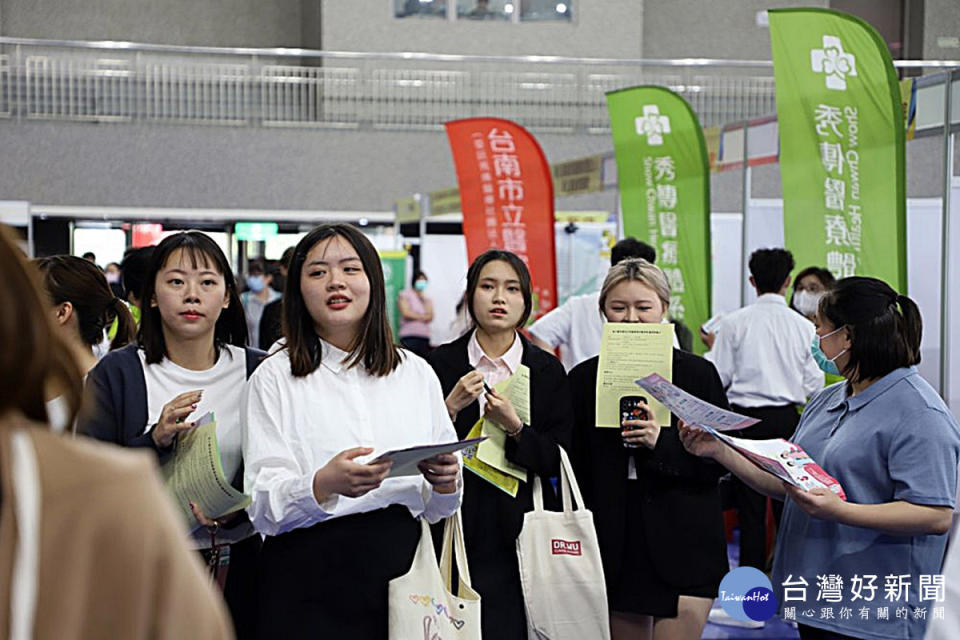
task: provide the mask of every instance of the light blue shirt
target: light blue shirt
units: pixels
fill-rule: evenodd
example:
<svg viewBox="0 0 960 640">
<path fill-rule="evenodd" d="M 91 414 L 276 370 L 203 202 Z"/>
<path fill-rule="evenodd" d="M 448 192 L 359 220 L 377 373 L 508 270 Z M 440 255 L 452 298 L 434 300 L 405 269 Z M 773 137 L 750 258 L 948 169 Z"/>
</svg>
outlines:
<svg viewBox="0 0 960 640">
<path fill-rule="evenodd" d="M 857 395 L 848 398 L 844 381 L 819 392 L 807 405 L 793 439 L 844 487 L 848 501 L 859 504 L 876 504 L 898 501 L 935 506 L 954 506 L 957 484 L 957 469 L 960 458 L 960 427 L 935 391 L 912 367 L 894 370 Z M 860 638 L 921 638 L 935 607 L 943 607 L 945 603 L 921 599 L 920 576 L 939 575 L 948 535 L 893 536 L 874 529 L 855 527 L 810 517 L 787 498 L 779 531 L 772 580 L 781 607 L 794 607 L 797 622 Z M 885 585 L 887 576 L 904 576 L 910 587 L 895 600 L 889 598 Z M 808 583 L 805 600 L 785 601 L 784 595 L 801 596 L 798 586 L 786 592 L 783 583 L 789 579 L 795 585 L 801 578 Z M 821 577 L 840 576 L 841 588 L 831 585 L 821 594 Z M 855 600 L 853 576 L 862 578 L 861 598 Z M 878 619 L 878 608 L 888 607 L 889 620 Z M 872 574 L 877 588 L 871 602 L 869 585 Z M 896 617 L 897 608 L 907 607 L 906 619 Z M 868 620 L 861 617 L 861 608 L 869 608 Z M 925 608 L 925 619 L 920 619 L 919 610 Z M 832 607 L 832 619 L 825 610 Z"/>
</svg>

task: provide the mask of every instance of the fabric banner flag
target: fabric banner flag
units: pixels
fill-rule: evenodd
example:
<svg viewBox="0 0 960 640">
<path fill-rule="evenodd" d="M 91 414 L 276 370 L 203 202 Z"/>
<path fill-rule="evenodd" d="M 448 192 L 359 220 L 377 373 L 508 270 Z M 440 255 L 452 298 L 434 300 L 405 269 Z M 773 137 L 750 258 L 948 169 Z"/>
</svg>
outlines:
<svg viewBox="0 0 960 640">
<path fill-rule="evenodd" d="M 785 241 L 799 268 L 819 266 L 828 268 L 837 278 L 863 274 L 880 278 L 902 293 L 906 291 L 905 132 L 900 86 L 884 40 L 871 26 L 857 18 L 831 10 L 813 9 L 769 11 L 780 147 L 780 163 L 783 188 Z"/>
<path fill-rule="evenodd" d="M 406 282 L 406 271 L 407 251 L 380 251 L 379 255 L 384 274 L 386 303 L 388 319 L 395 338 L 398 342 L 399 319 L 398 300 L 399 293 L 404 289 Z"/>
<path fill-rule="evenodd" d="M 711 274 L 709 164 L 703 132 L 696 115 L 682 97 L 667 89 L 655 86 L 641 86 L 607 93 L 623 216 L 624 234 L 646 242 L 657 250 L 657 265 L 662 268 L 671 286 L 670 317 L 684 322 L 694 334 L 711 315 Z M 700 354 L 705 348 L 700 340 L 694 340 L 694 348 Z"/>
<path fill-rule="evenodd" d="M 474 118 L 445 123 L 456 167 L 468 258 L 471 262 L 487 249 L 498 248 L 516 253 L 527 265 L 532 277 L 534 300 L 532 320 L 555 307 L 557 302 L 554 232 L 554 197 L 550 169 L 536 140 L 522 127 L 508 120 L 492 118 Z"/>
</svg>

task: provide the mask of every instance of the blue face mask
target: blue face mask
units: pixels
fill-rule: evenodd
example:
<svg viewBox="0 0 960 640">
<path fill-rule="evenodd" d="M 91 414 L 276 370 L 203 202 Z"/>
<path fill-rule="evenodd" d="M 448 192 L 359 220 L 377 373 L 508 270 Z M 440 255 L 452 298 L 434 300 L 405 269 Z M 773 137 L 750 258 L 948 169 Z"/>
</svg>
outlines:
<svg viewBox="0 0 960 640">
<path fill-rule="evenodd" d="M 258 293 L 263 290 L 265 286 L 264 278 L 261 274 L 256 276 L 247 276 L 246 281 L 247 287 L 254 293 Z"/>
<path fill-rule="evenodd" d="M 814 335 L 811 345 L 811 352 L 815 361 L 821 370 L 828 374 L 838 376 L 842 375 L 835 361 L 848 350 L 846 348 L 832 358 L 828 358 L 822 350 L 820 345 L 822 339 L 831 336 L 845 327 L 841 327 L 823 336 Z"/>
<path fill-rule="evenodd" d="M 418 291 L 424 291 L 427 289 L 428 281 L 423 279 L 419 279 L 414 284 L 414 288 Z"/>
</svg>

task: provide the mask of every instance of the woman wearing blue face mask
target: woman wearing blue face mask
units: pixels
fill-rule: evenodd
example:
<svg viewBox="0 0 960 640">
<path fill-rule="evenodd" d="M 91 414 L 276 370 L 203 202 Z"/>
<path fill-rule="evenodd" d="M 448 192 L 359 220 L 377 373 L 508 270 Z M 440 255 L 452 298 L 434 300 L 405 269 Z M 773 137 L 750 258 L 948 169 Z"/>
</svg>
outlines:
<svg viewBox="0 0 960 640">
<path fill-rule="evenodd" d="M 960 427 L 938 395 L 918 373 L 922 324 L 917 304 L 877 279 L 860 277 L 843 278 L 821 301 L 816 318 L 817 331 L 811 349 L 823 372 L 843 375 L 845 380 L 823 390 L 809 401 L 793 439 L 842 485 L 847 497 L 846 503 L 827 489 L 799 490 L 762 471 L 702 431 L 682 426 L 681 436 L 688 451 L 717 460 L 757 491 L 785 502 L 777 544 L 772 581 L 780 606 L 820 611 L 823 604 L 817 596 L 824 577 L 835 576 L 841 585 L 828 601 L 834 611 L 855 611 L 856 615 L 798 617 L 801 638 L 920 638 L 936 601 L 923 597 L 923 576 L 928 582 L 940 572 L 957 488 L 957 466 L 960 459 Z M 883 606 L 908 612 L 884 619 L 876 611 Z M 867 618 L 859 612 L 866 606 Z"/>
<path fill-rule="evenodd" d="M 423 271 L 417 271 L 413 278 L 412 289 L 406 289 L 399 294 L 398 301 L 398 309 L 400 314 L 398 334 L 400 338 L 400 342 L 404 347 L 425 358 L 430 349 L 430 323 L 433 318 L 433 303 L 425 294 L 429 282 Z"/>
<path fill-rule="evenodd" d="M 264 309 L 266 305 L 281 297 L 280 293 L 272 288 L 272 275 L 266 272 L 263 263 L 259 261 L 251 261 L 248 267 L 248 274 L 246 280 L 247 290 L 241 294 L 241 301 L 245 313 L 250 346 L 257 348 L 269 349 L 270 345 L 259 346 L 259 328 Z"/>
</svg>

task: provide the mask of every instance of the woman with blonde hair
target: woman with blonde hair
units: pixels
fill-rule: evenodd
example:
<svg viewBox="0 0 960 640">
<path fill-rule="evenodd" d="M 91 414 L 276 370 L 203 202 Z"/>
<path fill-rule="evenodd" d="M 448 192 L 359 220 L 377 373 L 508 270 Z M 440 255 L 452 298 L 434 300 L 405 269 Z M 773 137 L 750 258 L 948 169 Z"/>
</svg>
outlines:
<svg viewBox="0 0 960 640">
<path fill-rule="evenodd" d="M 52 380 L 63 391 L 70 421 L 77 415 L 81 393 L 81 371 L 66 346 L 52 330 L 38 275 L 20 255 L 8 230 L 0 229 L 0 345 L 0 458 L 0 559 L 0 592 L 10 599 L 1 608 L 8 615 L 2 631 L 10 637 L 67 640 L 100 637 L 123 638 L 231 638 L 232 634 L 223 604 L 207 583 L 200 565 L 181 543 L 185 533 L 148 456 L 55 436 L 48 430 L 43 388 Z"/>
<path fill-rule="evenodd" d="M 648 406 L 642 405 L 650 419 L 623 421 L 621 430 L 597 428 L 595 414 L 598 356 L 579 364 L 570 372 L 575 418 L 573 462 L 588 508 L 593 510 L 607 585 L 613 639 L 699 639 L 720 582 L 728 569 L 724 532 L 717 482 L 725 469 L 685 452 L 679 437 L 675 415 L 668 426 L 659 424 Z M 661 269 L 642 259 L 628 259 L 611 268 L 602 286 L 598 310 L 607 322 L 661 323 L 668 309 L 671 289 Z M 715 367 L 701 357 L 673 348 L 672 383 L 699 398 L 726 409 L 728 403 Z"/>
</svg>

